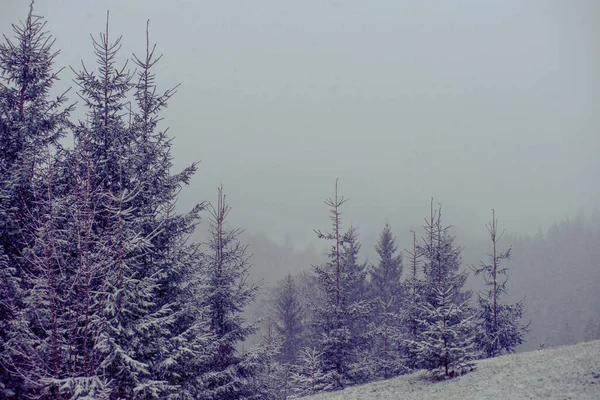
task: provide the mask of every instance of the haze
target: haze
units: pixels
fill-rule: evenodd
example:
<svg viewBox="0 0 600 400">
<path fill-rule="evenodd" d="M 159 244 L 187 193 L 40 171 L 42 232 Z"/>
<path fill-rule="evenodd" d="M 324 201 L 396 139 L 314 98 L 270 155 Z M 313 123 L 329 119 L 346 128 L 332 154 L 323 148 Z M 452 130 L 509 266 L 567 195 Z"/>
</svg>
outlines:
<svg viewBox="0 0 600 400">
<path fill-rule="evenodd" d="M 444 205 L 445 219 L 467 235 L 484 235 L 491 208 L 496 209 L 504 227 L 519 233 L 532 232 L 580 209 L 592 210 L 600 199 L 597 177 L 599 169 L 600 83 L 600 2 L 452 1 L 280 1 L 63 1 L 37 0 L 35 13 L 44 16 L 61 52 L 56 64 L 80 69 L 80 60 L 93 65 L 94 59 L 90 36 L 103 30 L 109 9 L 111 36 L 123 35 L 122 58 L 144 51 L 146 18 L 150 20 L 150 37 L 164 56 L 157 69 L 159 88 L 183 84 L 163 116 L 174 137 L 175 165 L 179 168 L 201 159 L 200 170 L 180 200 L 182 208 L 215 197 L 217 184 L 223 183 L 232 206 L 231 223 L 280 241 L 288 233 L 297 245 L 313 241 L 312 229 L 328 227 L 327 210 L 322 201 L 332 195 L 335 178 L 340 178 L 340 192 L 351 199 L 343 212 L 360 228 L 366 243 L 372 243 L 388 217 L 395 230 L 405 232 L 422 222 L 432 196 Z M 26 17 L 28 1 L 2 0 L 0 22 L 4 33 L 10 24 Z M 72 86 L 73 73 L 67 68 L 61 74 L 63 86 Z"/>
</svg>

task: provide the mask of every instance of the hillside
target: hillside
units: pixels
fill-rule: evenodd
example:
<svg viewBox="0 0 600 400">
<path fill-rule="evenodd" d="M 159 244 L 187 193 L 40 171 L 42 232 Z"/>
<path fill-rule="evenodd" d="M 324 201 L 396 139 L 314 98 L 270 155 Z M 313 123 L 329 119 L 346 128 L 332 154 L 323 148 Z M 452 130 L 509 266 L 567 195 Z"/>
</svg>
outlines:
<svg viewBox="0 0 600 400">
<path fill-rule="evenodd" d="M 557 400 L 576 399 L 600 399 L 600 341 L 593 341 L 579 344 L 510 355 L 478 362 L 476 371 L 447 381 L 433 382 L 426 379 L 424 371 L 388 380 L 350 388 L 342 391 L 318 394 L 307 398 L 312 400 L 389 399 L 432 400 L 503 399 L 517 400 L 524 399 L 553 399 Z"/>
</svg>

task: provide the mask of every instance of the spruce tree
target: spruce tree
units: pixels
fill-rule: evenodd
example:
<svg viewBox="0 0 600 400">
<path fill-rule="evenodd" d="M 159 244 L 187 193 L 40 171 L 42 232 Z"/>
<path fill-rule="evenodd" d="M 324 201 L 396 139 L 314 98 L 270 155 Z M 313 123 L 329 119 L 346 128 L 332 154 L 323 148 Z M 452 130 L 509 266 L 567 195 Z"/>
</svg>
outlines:
<svg viewBox="0 0 600 400">
<path fill-rule="evenodd" d="M 303 397 L 324 391 L 329 391 L 335 389 L 328 377 L 328 375 L 323 369 L 322 363 L 323 355 L 314 348 L 306 348 L 301 351 L 299 362 L 292 373 L 291 380 L 293 398 Z"/>
<path fill-rule="evenodd" d="M 18 42 L 0 46 L 0 132 L 2 136 L 0 198 L 1 225 L 0 274 L 6 284 L 0 291 L 0 391 L 5 397 L 100 398 L 198 398 L 199 385 L 195 383 L 209 359 L 207 352 L 212 339 L 204 322 L 199 269 L 201 260 L 197 245 L 187 243 L 203 207 L 202 203 L 186 214 L 176 214 L 174 205 L 182 186 L 188 183 L 196 165 L 172 175 L 171 143 L 166 131 L 157 129 L 160 114 L 175 90 L 158 94 L 151 69 L 159 59 L 147 43 L 145 57 L 133 59 L 140 70 L 136 85 L 126 67 L 117 68 L 115 63 L 121 39 L 110 42 L 108 29 L 93 42 L 98 67 L 96 72 L 83 67 L 76 79 L 87 112 L 86 121 L 72 126 L 67 119 L 70 107 L 63 108 L 64 95 L 51 102 L 47 96 L 58 76 L 52 72 L 52 39 L 43 31 L 44 23 L 31 11 L 25 24 L 14 28 Z M 74 143 L 71 149 L 62 149 L 58 142 L 67 126 L 72 129 Z"/>
<path fill-rule="evenodd" d="M 497 232 L 497 222 L 494 209 L 492 211 L 492 220 L 487 226 L 492 244 L 492 250 L 489 263 L 481 262 L 479 268 L 472 267 L 476 275 L 482 275 L 488 290 L 482 293 L 478 293 L 478 305 L 479 329 L 477 342 L 484 356 L 488 358 L 514 352 L 516 347 L 522 343 L 528 327 L 520 322 L 524 313 L 523 300 L 513 304 L 502 301 L 502 296 L 508 293 L 506 285 L 508 278 L 508 268 L 500 265 L 502 261 L 510 259 L 510 248 L 504 252 L 499 252 L 496 245 L 503 235 Z"/>
<path fill-rule="evenodd" d="M 195 170 L 194 165 L 175 175 L 171 174 L 171 143 L 166 133 L 157 129 L 160 113 L 174 92 L 170 90 L 158 95 L 151 69 L 157 61 L 148 41 L 148 32 L 145 58 L 134 58 L 140 70 L 137 85 L 125 67 L 116 68 L 115 61 L 121 39 L 109 41 L 108 20 L 106 30 L 98 40 L 93 40 L 98 66 L 98 74 L 84 67 L 76 78 L 88 111 L 87 120 L 74 129 L 75 147 L 68 155 L 64 170 L 77 172 L 65 174 L 63 181 L 75 189 L 70 195 L 82 212 L 76 215 L 73 228 L 83 244 L 74 250 L 85 266 L 84 276 L 75 287 L 87 298 L 90 291 L 95 294 L 90 305 L 85 307 L 82 332 L 90 332 L 89 324 L 94 323 L 93 336 L 82 342 L 83 353 L 95 354 L 88 363 L 84 362 L 83 377 L 91 377 L 100 373 L 110 379 L 109 391 L 114 396 L 126 397 L 132 395 L 195 397 L 195 389 L 189 384 L 197 375 L 207 337 L 202 332 L 197 276 L 199 257 L 197 246 L 186 243 L 198 219 L 199 205 L 187 214 L 180 215 L 173 210 L 177 195 Z M 124 101 L 132 92 L 138 109 L 133 109 Z"/>
<path fill-rule="evenodd" d="M 131 180 L 139 182 L 138 193 L 133 199 L 135 225 L 150 245 L 147 251 L 135 255 L 129 263 L 134 263 L 137 275 L 155 278 L 157 287 L 154 293 L 155 300 L 151 315 L 155 316 L 166 315 L 157 320 L 161 328 L 146 332 L 145 346 L 141 349 L 144 358 L 153 360 L 150 366 L 152 379 L 166 381 L 168 396 L 178 398 L 196 398 L 196 391 L 192 383 L 199 373 L 200 366 L 205 357 L 202 349 L 206 346 L 207 337 L 203 334 L 200 270 L 201 257 L 198 245 L 188 243 L 196 225 L 199 221 L 199 214 L 205 207 L 204 203 L 198 204 L 187 213 L 181 214 L 175 210 L 175 204 L 182 187 L 188 184 L 196 169 L 196 163 L 179 172 L 172 174 L 172 143 L 167 130 L 158 128 L 162 112 L 175 93 L 176 87 L 159 93 L 153 69 L 163 56 L 155 56 L 156 45 L 150 46 L 147 22 L 146 35 L 146 48 L 143 57 L 133 56 L 138 72 L 134 92 L 136 108 L 129 129 L 133 131 L 132 172 Z"/>
<path fill-rule="evenodd" d="M 114 251 L 110 256 L 112 261 L 103 272 L 105 279 L 99 288 L 98 303 L 103 311 L 99 316 L 103 321 L 97 335 L 95 347 L 101 361 L 96 367 L 101 368 L 112 378 L 113 392 L 115 396 L 126 397 L 135 393 L 155 395 L 164 389 L 165 383 L 151 377 L 148 352 L 155 350 L 151 339 L 161 335 L 167 326 L 170 311 L 167 307 L 157 308 L 156 295 L 159 288 L 157 276 L 152 274 L 152 270 L 139 268 L 139 260 L 147 256 L 152 247 L 149 238 L 154 233 L 145 231 L 140 223 L 138 202 L 145 182 L 139 178 L 136 147 L 136 128 L 125 117 L 130 109 L 127 97 L 134 88 L 133 76 L 127 69 L 127 61 L 119 68 L 116 64 L 116 58 L 121 47 L 121 36 L 111 42 L 107 13 L 106 29 L 97 39 L 91 38 L 96 58 L 97 71 L 88 69 L 84 64 L 76 79 L 81 97 L 87 110 L 87 121 L 74 131 L 75 140 L 85 143 L 85 156 L 93 161 L 89 180 L 94 192 L 101 194 L 96 205 L 98 212 L 92 222 L 92 230 L 102 237 L 107 237 L 108 247 Z"/>
<path fill-rule="evenodd" d="M 368 261 L 359 262 L 359 254 L 361 246 L 357 227 L 351 226 L 345 235 L 346 240 L 342 247 L 343 251 L 342 256 L 343 263 L 342 286 L 345 302 L 348 306 L 348 324 L 353 355 L 349 375 L 352 383 L 359 383 L 366 382 L 371 379 L 373 372 L 371 363 L 369 323 L 374 310 L 374 302 L 369 295 L 367 283 Z"/>
<path fill-rule="evenodd" d="M 396 239 L 393 235 L 388 222 L 379 236 L 379 240 L 376 246 L 376 251 L 379 257 L 379 262 L 377 266 L 373 266 L 370 271 L 372 294 L 385 303 L 391 301 L 399 307 L 402 304 L 404 295 L 404 288 L 401 281 L 403 266 L 401 253 L 396 254 L 397 250 Z"/>
<path fill-rule="evenodd" d="M 409 270 L 409 276 L 406 282 L 407 293 L 406 294 L 406 311 L 403 315 L 403 324 L 406 336 L 406 340 L 404 343 L 417 341 L 421 331 L 419 322 L 422 318 L 422 309 L 426 284 L 421 275 L 423 274 L 422 257 L 418 244 L 415 231 L 411 230 L 413 237 L 411 250 L 406 250 L 408 257 L 410 269 Z M 407 357 L 407 368 L 419 368 L 418 359 L 414 347 L 403 345 L 403 349 Z"/>
<path fill-rule="evenodd" d="M 251 391 L 253 398 L 269 400 L 283 400 L 287 399 L 290 393 L 291 365 L 282 363 L 278 360 L 282 350 L 283 337 L 279 335 L 276 328 L 273 323 L 267 324 L 267 331 L 263 336 L 261 341 L 250 355 L 254 364 L 258 366 L 253 377 L 251 380 L 253 388 Z"/>
<path fill-rule="evenodd" d="M 260 358 L 253 352 L 244 353 L 239 351 L 237 347 L 252 334 L 256 331 L 256 327 L 247 323 L 242 314 L 245 309 L 255 299 L 260 285 L 248 283 L 250 265 L 246 246 L 241 244 L 238 237 L 242 231 L 238 229 L 230 229 L 226 227 L 226 219 L 231 209 L 227 204 L 221 187 L 219 187 L 216 207 L 210 205 L 210 234 L 207 251 L 204 255 L 203 270 L 205 285 L 203 296 L 210 338 L 210 346 L 205 350 L 209 355 L 207 361 L 201 368 L 202 373 L 198 380 L 200 399 L 237 399 L 252 398 L 256 394 L 253 379 L 260 370 Z"/>
<path fill-rule="evenodd" d="M 400 374 L 406 370 L 400 345 L 403 337 L 403 318 L 402 309 L 405 303 L 405 289 L 401 281 L 402 267 L 402 255 L 397 253 L 396 238 L 392 235 L 390 226 L 387 222 L 376 246 L 376 250 L 379 256 L 379 264 L 371 268 L 371 279 L 370 283 L 372 296 L 375 300 L 374 304 L 375 308 L 373 317 L 369 327 L 371 340 L 373 367 L 374 371 L 371 375 L 375 378 L 387 378 Z"/>
<path fill-rule="evenodd" d="M 295 279 L 289 272 L 288 275 L 279 283 L 274 301 L 275 311 L 275 326 L 278 334 L 282 339 L 281 348 L 278 357 L 278 361 L 285 365 L 294 365 L 297 361 L 304 344 L 303 309 L 300 301 L 298 289 Z"/>
<path fill-rule="evenodd" d="M 313 267 L 322 295 L 322 301 L 316 304 L 315 313 L 315 333 L 318 338 L 318 344 L 322 357 L 322 367 L 331 389 L 340 389 L 363 378 L 364 373 L 359 366 L 359 345 L 365 342 L 360 323 L 365 323 L 365 319 L 370 310 L 370 303 L 363 298 L 364 292 L 365 264 L 359 264 L 357 258 L 359 247 L 355 228 L 342 234 L 340 207 L 347 201 L 344 197 L 338 198 L 337 181 L 334 196 L 325 202 L 330 208 L 330 216 L 332 223 L 332 232 L 315 231 L 319 238 L 333 242 L 328 255 L 329 259 L 325 265 Z"/>
<path fill-rule="evenodd" d="M 48 161 L 47 154 L 56 152 L 68 126 L 68 116 L 73 107 L 66 105 L 66 92 L 55 97 L 50 94 L 61 70 L 54 71 L 53 64 L 57 53 L 52 49 L 54 41 L 45 28 L 45 23 L 41 17 L 35 15 L 32 1 L 26 21 L 13 25 L 14 41 L 4 36 L 6 41 L 0 45 L 0 252 L 2 260 L 0 269 L 5 287 L 0 292 L 0 364 L 0 381 L 1 393 L 18 398 L 28 394 L 29 388 L 37 385 L 26 381 L 28 375 L 19 375 L 18 370 L 23 370 L 21 361 L 29 355 L 19 353 L 14 346 L 19 342 L 28 340 L 23 334 L 29 324 L 35 325 L 33 310 L 25 311 L 32 304 L 27 304 L 25 298 L 38 278 L 36 268 L 28 263 L 23 256 L 34 241 L 37 220 L 41 218 L 36 205 L 44 195 L 44 178 L 40 172 Z"/>
<path fill-rule="evenodd" d="M 425 226 L 426 235 L 418 249 L 423 256 L 423 266 L 425 278 L 423 300 L 420 306 L 419 327 L 420 331 L 416 339 L 407 342 L 412 354 L 416 356 L 415 365 L 430 370 L 434 376 L 450 377 L 473 368 L 472 361 L 476 356 L 473 313 L 469 305 L 470 292 L 462 290 L 467 278 L 466 272 L 460 272 L 460 249 L 454 246 L 454 238 L 449 235 L 449 227 L 443 226 L 441 218 L 441 207 L 434 211 L 432 201 L 430 217 Z"/>
</svg>

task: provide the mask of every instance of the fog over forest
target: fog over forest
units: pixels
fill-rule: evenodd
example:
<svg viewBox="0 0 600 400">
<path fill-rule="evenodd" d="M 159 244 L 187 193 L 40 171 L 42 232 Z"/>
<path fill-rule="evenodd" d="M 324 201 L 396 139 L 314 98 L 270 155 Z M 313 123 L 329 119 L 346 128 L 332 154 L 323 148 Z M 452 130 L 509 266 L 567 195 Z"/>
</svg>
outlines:
<svg viewBox="0 0 600 400">
<path fill-rule="evenodd" d="M 375 6 L 360 1 L 246 2 L 132 1 L 68 2 L 37 1 L 36 11 L 45 17 L 61 51 L 55 65 L 77 67 L 92 56 L 89 35 L 102 31 L 108 9 L 111 13 L 112 36 L 123 35 L 121 59 L 143 47 L 146 19 L 150 19 L 151 35 L 164 57 L 156 67 L 161 87 L 182 84 L 163 115 L 175 138 L 173 151 L 177 168 L 201 160 L 200 170 L 179 200 L 182 208 L 211 198 L 215 187 L 223 183 L 234 211 L 230 222 L 251 232 L 262 233 L 281 244 L 288 233 L 298 247 L 315 240 L 311 231 L 323 225 L 323 200 L 330 195 L 336 177 L 345 196 L 352 198 L 345 211 L 371 245 L 387 217 L 399 235 L 420 224 L 432 196 L 444 205 L 447 220 L 469 238 L 476 238 L 495 207 L 508 231 L 533 234 L 581 208 L 591 211 L 600 201 L 600 188 L 595 185 L 599 144 L 600 47 L 597 42 L 600 7 L 596 1 L 525 3 L 517 0 L 492 4 L 473 1 L 421 3 L 384 1 Z M 3 0 L 0 25 L 5 27 L 21 18 L 27 7 L 21 0 Z M 72 72 L 67 68 L 61 75 L 60 88 L 71 86 Z"/>
<path fill-rule="evenodd" d="M 473 305 L 484 288 L 484 279 L 472 273 L 481 261 L 490 262 L 492 209 L 498 222 L 498 254 L 511 248 L 511 255 L 498 264 L 508 267 L 507 299 L 529 330 L 502 350 L 479 350 L 489 356 L 600 339 L 600 191 L 600 156 L 600 3 L 594 0 L 529 2 L 433 1 L 295 1 L 261 0 L 252 2 L 206 1 L 82 1 L 36 0 L 34 14 L 42 16 L 54 41 L 53 70 L 61 70 L 49 93 L 52 99 L 69 88 L 67 104 L 77 102 L 69 120 L 91 125 L 89 94 L 77 87 L 76 72 L 96 69 L 93 42 L 110 27 L 110 41 L 123 37 L 114 64 L 128 63 L 130 73 L 141 71 L 129 57 L 145 53 L 147 25 L 150 44 L 157 42 L 156 93 L 177 86 L 153 133 L 168 128 L 164 149 L 172 160 L 161 179 L 199 162 L 197 171 L 151 198 L 158 204 L 143 229 L 131 223 L 156 241 L 161 210 L 184 215 L 200 203 L 210 201 L 189 241 L 183 239 L 195 222 L 182 217 L 182 227 L 161 243 L 171 258 L 169 239 L 182 248 L 195 241 L 202 244 L 204 253 L 181 249 L 181 276 L 193 276 L 191 264 L 202 270 L 197 297 L 211 298 L 202 285 L 211 280 L 207 265 L 221 265 L 220 239 L 223 229 L 240 229 L 241 247 L 231 246 L 232 259 L 244 260 L 243 249 L 250 255 L 249 282 L 234 274 L 242 283 L 263 282 L 254 303 L 255 287 L 238 293 L 243 323 L 262 317 L 255 332 L 250 328 L 230 343 L 231 354 L 262 343 L 271 333 L 271 320 L 288 283 L 298 289 L 305 331 L 319 325 L 328 293 L 324 281 L 342 256 L 362 288 L 360 305 L 380 296 L 374 288 L 386 223 L 402 258 L 402 276 L 397 288 L 404 297 L 389 314 L 406 321 L 409 287 L 417 293 L 417 275 L 410 276 L 410 255 L 419 241 L 423 278 L 434 271 L 433 238 L 453 249 L 446 270 L 456 304 L 470 297 L 462 290 L 473 290 Z M 393 362 L 356 369 L 362 358 L 355 356 L 349 376 L 319 390 L 332 390 L 425 368 L 426 364 Z M 12 38 L 11 25 L 26 18 L 30 3 L 20 0 L 0 0 L 0 32 Z M 117 251 L 110 246 L 119 241 L 104 218 L 126 218 L 106 205 L 107 215 L 89 217 L 92 225 L 103 221 L 111 256 L 122 263 L 126 246 Z M 0 256 L 12 261 L 39 249 L 23 239 L 6 240 Z M 327 237 L 339 207 L 323 203 L 339 194 L 348 200 L 340 207 L 343 231 L 351 230 L 343 239 Z M 73 134 L 75 125 L 65 124 L 67 133 L 60 142 L 78 163 L 88 155 Z M 121 99 L 114 120 L 126 132 L 125 101 L 138 102 L 139 83 Z M 317 346 L 321 327 L 301 337 L 306 347 Z M 81 198 L 56 183 L 56 192 L 80 205 Z M 53 170 L 39 173 L 39 187 L 52 186 Z M 15 366 L 4 367 L 0 345 L 0 377 L 17 375 Z M 366 335 L 358 317 L 349 324 L 353 336 Z M 179 310 L 186 323 L 204 313 L 198 310 Z M 7 284 L 0 288 L 0 314 L 19 308 L 1 304 Z M 282 364 L 299 368 L 299 349 Z M 57 171 L 72 160 L 56 151 Z M 9 115 L 13 103 L 0 101 L 0 116 Z M 129 171 L 133 188 L 145 164 L 140 160 L 139 171 Z M 369 358 L 375 359 L 377 339 L 370 338 Z M 412 357 L 419 351 L 407 344 L 402 357 Z M 33 222 L 31 237 L 48 233 Z M 24 294 L 40 282 L 31 278 L 31 285 L 19 283 Z M 445 288 L 421 296 L 446 295 Z M 445 377 L 453 377 L 454 371 L 445 364 Z M 99 188 L 108 178 L 97 172 Z M 226 201 L 216 195 L 221 184 Z M 387 326 L 383 316 L 373 326 Z M 111 187 L 103 200 L 118 193 Z M 148 185 L 159 191 L 158 178 Z M 182 370 L 201 368 L 182 363 Z M 120 203 L 128 201 L 123 188 Z M 133 138 L 129 150 L 140 144 Z M 35 207 L 46 207 L 36 198 Z"/>
</svg>

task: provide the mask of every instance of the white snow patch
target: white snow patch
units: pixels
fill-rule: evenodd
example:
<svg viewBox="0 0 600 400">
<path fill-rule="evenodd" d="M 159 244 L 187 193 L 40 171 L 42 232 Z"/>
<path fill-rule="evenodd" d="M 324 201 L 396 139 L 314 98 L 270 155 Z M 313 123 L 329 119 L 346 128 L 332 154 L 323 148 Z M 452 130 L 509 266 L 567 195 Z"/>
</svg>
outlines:
<svg viewBox="0 0 600 400">
<path fill-rule="evenodd" d="M 429 400 L 508 399 L 512 400 L 531 399 L 563 400 L 570 399 L 576 400 L 600 399 L 600 340 L 585 343 L 505 356 L 478 361 L 476 371 L 446 381 L 434 382 L 427 379 L 425 372 L 421 371 L 392 379 L 349 388 L 342 391 L 323 393 L 305 398 L 314 400 L 393 399 Z"/>
</svg>

